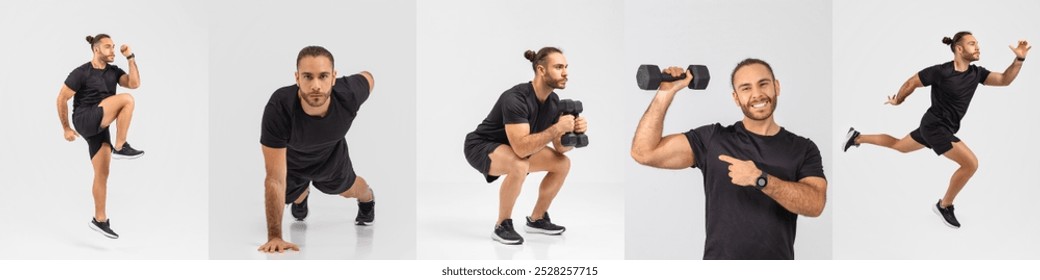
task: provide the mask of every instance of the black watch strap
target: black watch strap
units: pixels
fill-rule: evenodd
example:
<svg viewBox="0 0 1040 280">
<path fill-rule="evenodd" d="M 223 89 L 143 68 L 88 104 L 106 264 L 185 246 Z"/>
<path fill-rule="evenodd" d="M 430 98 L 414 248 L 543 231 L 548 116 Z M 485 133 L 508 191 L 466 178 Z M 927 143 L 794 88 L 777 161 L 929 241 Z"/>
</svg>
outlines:
<svg viewBox="0 0 1040 280">
<path fill-rule="evenodd" d="M 759 177 L 756 180 L 755 187 L 760 190 L 762 190 L 767 186 L 768 182 L 768 174 L 763 170 Z"/>
<path fill-rule="evenodd" d="M 137 54 L 133 53 L 125 58 L 128 59 L 126 60 L 133 59 L 137 56 L 135 55 Z"/>
<path fill-rule="evenodd" d="M 1016 57 L 1016 60 L 1021 61 L 1025 62 L 1023 61 L 1025 61 L 1025 57 Z"/>
</svg>

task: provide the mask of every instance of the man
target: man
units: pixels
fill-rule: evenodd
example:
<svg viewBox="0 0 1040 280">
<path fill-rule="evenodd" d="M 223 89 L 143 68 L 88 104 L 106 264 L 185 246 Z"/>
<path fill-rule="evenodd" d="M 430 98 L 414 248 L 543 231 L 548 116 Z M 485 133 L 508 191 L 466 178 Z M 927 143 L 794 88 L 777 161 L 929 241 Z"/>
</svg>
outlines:
<svg viewBox="0 0 1040 280">
<path fill-rule="evenodd" d="M 886 134 L 864 135 L 852 128 L 847 132 L 844 151 L 864 143 L 890 148 L 903 153 L 907 153 L 927 147 L 957 163 L 959 167 L 952 175 L 946 193 L 933 207 L 933 211 L 937 213 L 946 225 L 952 228 L 959 228 L 960 224 L 954 213 L 953 201 L 976 171 L 978 167 L 978 159 L 968 146 L 955 135 L 959 130 L 961 121 L 965 115 L 979 83 L 994 86 L 1007 86 L 1013 82 L 1020 70 L 1030 47 L 1027 41 L 1019 41 L 1017 46 L 1009 46 L 1016 57 L 1004 73 L 992 72 L 982 67 L 970 64 L 980 59 L 980 49 L 977 40 L 970 32 L 963 31 L 955 34 L 953 38 L 943 37 L 943 43 L 949 45 L 954 57 L 952 61 L 926 68 L 911 76 L 903 85 L 895 95 L 889 97 L 885 104 L 900 105 L 916 88 L 931 86 L 931 106 L 921 119 L 919 127 L 900 140 Z"/>
<path fill-rule="evenodd" d="M 94 171 L 94 177 L 92 190 L 95 207 L 95 214 L 89 225 L 94 230 L 109 238 L 116 239 L 120 236 L 111 228 L 111 223 L 106 214 L 107 183 L 111 159 L 133 159 L 143 156 L 144 152 L 131 147 L 126 141 L 135 105 L 133 97 L 128 93 L 115 94 L 117 84 L 125 88 L 136 89 L 141 85 L 134 52 L 125 44 L 120 47 L 120 51 L 127 60 L 129 67 L 129 74 L 113 64 L 115 56 L 114 43 L 109 35 L 105 34 L 85 37 L 93 53 L 91 61 L 80 66 L 70 72 L 60 90 L 57 99 L 58 116 L 64 132 L 64 138 L 70 142 L 75 140 L 77 136 L 82 136 L 88 144 L 88 152 Z M 73 110 L 72 119 L 75 130 L 70 127 L 68 118 L 67 105 L 69 99 L 73 99 Z M 114 121 L 117 126 L 116 143 L 111 143 L 109 127 Z"/>
<path fill-rule="evenodd" d="M 262 121 L 261 142 L 266 168 L 265 191 L 268 242 L 259 247 L 259 251 L 269 253 L 300 249 L 298 245 L 282 240 L 281 223 L 285 204 L 292 201 L 291 212 L 296 220 L 303 221 L 309 213 L 307 201 L 310 184 L 324 193 L 357 199 L 359 208 L 355 219 L 356 225 L 368 225 L 374 221 L 374 196 L 367 182 L 353 171 L 345 137 L 361 105 L 367 100 L 374 85 L 373 76 L 366 71 L 337 79 L 333 55 L 325 48 L 318 46 L 307 46 L 299 52 L 297 59 L 296 85 L 286 86 L 274 92 L 265 108 Z"/>
<path fill-rule="evenodd" d="M 631 155 L 638 163 L 652 167 L 668 169 L 699 168 L 703 174 L 706 199 L 706 236 L 704 259 L 793 259 L 797 214 L 816 218 L 824 209 L 827 185 L 818 148 L 812 141 L 788 131 L 776 123 L 773 116 L 780 91 L 780 83 L 775 77 L 769 64 L 759 59 L 746 59 L 738 64 L 731 75 L 734 101 L 744 114 L 744 119 L 726 127 L 719 124 L 705 125 L 682 134 L 677 133 L 662 137 L 664 117 L 676 93 L 691 82 L 694 74 L 686 70 L 686 79 L 662 83 L 652 102 L 640 121 L 633 140 Z M 683 74 L 683 69 L 671 66 L 663 72 L 676 78 Z"/>
<path fill-rule="evenodd" d="M 559 48 L 545 47 L 536 52 L 529 50 L 523 54 L 530 61 L 535 75 L 530 82 L 516 85 L 502 94 L 484 121 L 472 132 L 467 134 L 464 146 L 464 153 L 471 166 L 481 173 L 489 184 L 505 175 L 500 189 L 498 219 L 491 238 L 504 244 L 523 244 L 523 237 L 516 232 L 512 224 L 511 213 L 526 177 L 531 172 L 547 172 L 540 185 L 538 199 L 526 223 L 526 232 L 553 235 L 559 235 L 566 231 L 565 227 L 553 224 L 547 212 L 553 200 L 560 190 L 569 172 L 570 160 L 563 154 L 574 148 L 562 146 L 560 138 L 567 132 L 584 133 L 587 129 L 587 122 L 584 117 L 575 117 L 571 115 L 561 115 L 558 105 L 559 97 L 553 90 L 566 88 L 568 62 Z M 550 142 L 554 147 L 547 147 Z"/>
</svg>

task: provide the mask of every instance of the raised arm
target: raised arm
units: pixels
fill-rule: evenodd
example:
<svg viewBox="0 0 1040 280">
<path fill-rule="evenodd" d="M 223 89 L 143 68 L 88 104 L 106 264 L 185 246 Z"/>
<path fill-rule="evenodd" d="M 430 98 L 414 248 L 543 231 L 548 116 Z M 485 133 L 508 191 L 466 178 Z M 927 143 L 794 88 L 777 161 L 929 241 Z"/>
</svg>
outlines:
<svg viewBox="0 0 1040 280">
<path fill-rule="evenodd" d="M 286 173 L 286 148 L 273 148 L 262 145 L 262 150 L 264 158 L 266 171 L 265 182 L 265 208 L 267 224 L 268 240 L 266 243 L 259 247 L 258 251 L 269 253 L 280 252 L 291 250 L 299 251 L 299 247 L 295 244 L 282 240 L 282 227 L 281 223 L 285 205 Z"/>
<path fill-rule="evenodd" d="M 77 135 L 76 133 L 69 124 L 68 103 L 69 99 L 73 98 L 75 92 L 67 86 L 63 84 L 60 90 L 56 101 L 58 116 L 64 132 L 64 138 L 68 141 L 74 141 Z"/>
<path fill-rule="evenodd" d="M 129 72 L 120 77 L 118 82 L 120 86 L 131 89 L 137 89 L 140 85 L 140 79 L 136 62 L 136 58 L 134 54 L 128 45 L 125 44 L 121 46 L 121 52 L 127 59 L 129 67 Z"/>
<path fill-rule="evenodd" d="M 637 127 L 630 152 L 633 159 L 640 164 L 657 168 L 672 169 L 681 169 L 693 166 L 695 158 L 688 139 L 682 134 L 673 134 L 662 138 L 664 117 L 677 92 L 688 85 L 694 76 L 687 70 L 687 79 L 670 82 L 662 82 L 653 100 L 641 119 Z M 683 73 L 681 68 L 671 67 L 663 71 L 673 76 L 677 77 Z"/>
<path fill-rule="evenodd" d="M 368 83 L 369 87 L 369 91 L 371 94 L 371 92 L 374 88 L 374 79 L 371 73 L 367 71 L 363 71 L 359 73 L 363 76 L 364 76 Z"/>
<path fill-rule="evenodd" d="M 1017 48 L 1013 45 L 1008 47 L 1014 52 L 1016 57 L 1004 72 L 991 72 L 983 83 L 984 85 L 993 86 L 1008 86 L 1015 80 L 1021 68 L 1029 50 L 1031 48 L 1027 41 L 1019 41 Z"/>
</svg>

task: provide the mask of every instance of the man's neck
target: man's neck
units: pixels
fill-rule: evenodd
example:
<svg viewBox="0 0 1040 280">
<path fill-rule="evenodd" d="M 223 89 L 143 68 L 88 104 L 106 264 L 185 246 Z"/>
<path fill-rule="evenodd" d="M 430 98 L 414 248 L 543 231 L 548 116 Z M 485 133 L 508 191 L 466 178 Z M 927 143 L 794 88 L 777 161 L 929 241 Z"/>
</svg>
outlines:
<svg viewBox="0 0 1040 280">
<path fill-rule="evenodd" d="M 742 122 L 744 126 L 745 130 L 754 134 L 758 135 L 767 136 L 771 136 L 775 135 L 780 132 L 780 127 L 775 121 L 773 115 L 764 120 L 754 120 L 749 118 L 745 116 Z"/>
<path fill-rule="evenodd" d="M 90 63 L 94 69 L 105 69 L 107 65 L 108 64 L 97 57 L 96 57 L 92 59 Z"/>
<path fill-rule="evenodd" d="M 971 62 L 965 59 L 960 56 L 956 56 L 953 61 L 953 63 L 955 71 L 960 72 L 968 71 L 967 70 Z"/>
<path fill-rule="evenodd" d="M 553 89 L 546 84 L 543 80 L 536 76 L 531 82 L 535 92 L 537 98 L 539 102 L 544 102 L 552 92 Z"/>
</svg>

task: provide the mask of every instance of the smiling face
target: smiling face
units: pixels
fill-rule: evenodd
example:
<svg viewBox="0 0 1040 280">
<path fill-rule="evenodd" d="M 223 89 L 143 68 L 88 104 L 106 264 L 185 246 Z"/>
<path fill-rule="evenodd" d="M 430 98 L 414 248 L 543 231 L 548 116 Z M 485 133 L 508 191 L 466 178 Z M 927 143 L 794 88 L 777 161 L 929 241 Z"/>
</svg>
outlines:
<svg viewBox="0 0 1040 280">
<path fill-rule="evenodd" d="M 752 63 L 739 68 L 734 72 L 733 81 L 734 90 L 733 95 L 734 101 L 741 109 L 746 117 L 750 119 L 759 121 L 771 118 L 776 108 L 776 101 L 780 90 L 780 86 L 779 82 L 775 80 L 772 73 L 765 65 L 758 63 Z"/>
<path fill-rule="evenodd" d="M 299 87 L 298 96 L 304 102 L 305 106 L 314 107 L 321 107 L 327 104 L 331 94 L 331 90 L 335 82 L 336 73 L 329 58 L 324 56 L 305 56 L 300 59 L 298 65 L 298 69 L 295 75 L 297 84 Z"/>
<path fill-rule="evenodd" d="M 102 38 L 92 47 L 95 57 L 106 63 L 113 63 L 115 56 L 114 42 L 109 38 Z"/>
</svg>

